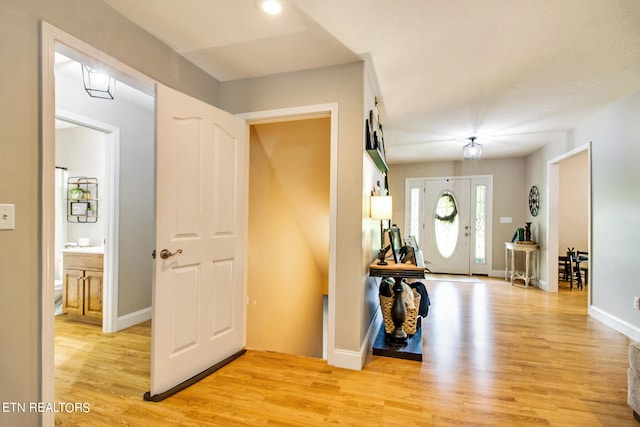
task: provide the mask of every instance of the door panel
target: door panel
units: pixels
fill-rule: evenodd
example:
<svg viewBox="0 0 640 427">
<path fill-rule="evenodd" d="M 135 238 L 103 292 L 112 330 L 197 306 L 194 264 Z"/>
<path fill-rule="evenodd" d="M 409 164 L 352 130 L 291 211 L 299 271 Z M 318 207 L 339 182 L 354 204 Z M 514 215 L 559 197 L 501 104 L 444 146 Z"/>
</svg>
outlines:
<svg viewBox="0 0 640 427">
<path fill-rule="evenodd" d="M 84 270 L 66 269 L 64 271 L 63 312 L 70 314 L 73 314 L 81 316 L 83 313 L 83 292 Z"/>
<path fill-rule="evenodd" d="M 212 316 L 211 331 L 210 336 L 212 337 L 233 329 L 232 319 L 234 318 L 232 310 L 233 306 L 232 295 L 227 290 L 225 284 L 233 280 L 233 264 L 229 261 L 225 260 L 213 263 L 213 280 Z"/>
<path fill-rule="evenodd" d="M 245 122 L 221 110 L 158 84 L 157 91 L 157 156 L 156 251 L 152 339 L 151 396 L 163 393 L 242 350 L 245 343 L 245 260 L 248 184 L 247 130 Z M 170 253 L 166 260 L 160 255 L 164 248 Z"/>
<path fill-rule="evenodd" d="M 194 266 L 189 265 L 182 267 L 176 267 L 171 270 L 172 278 L 171 282 L 172 306 L 172 311 L 171 315 L 173 320 L 171 354 L 197 344 L 198 302 L 198 268 Z"/>
<path fill-rule="evenodd" d="M 471 224 L 470 220 L 471 180 L 462 178 L 458 179 L 449 178 L 425 180 L 424 185 L 425 190 L 424 205 L 424 229 L 422 245 L 425 258 L 432 264 L 428 267 L 435 273 L 464 274 L 470 274 L 470 254 Z"/>
<path fill-rule="evenodd" d="M 213 221 L 212 228 L 215 236 L 233 235 L 235 223 L 234 216 L 234 212 L 236 189 L 236 182 L 228 178 L 236 176 L 236 164 L 232 162 L 226 162 L 225 159 L 233 158 L 235 143 L 235 138 L 217 125 L 214 129 L 216 135 L 213 155 L 212 160 L 214 166 L 212 183 L 218 183 L 222 182 L 226 184 L 214 187 L 213 198 L 213 213 L 212 217 Z"/>
</svg>

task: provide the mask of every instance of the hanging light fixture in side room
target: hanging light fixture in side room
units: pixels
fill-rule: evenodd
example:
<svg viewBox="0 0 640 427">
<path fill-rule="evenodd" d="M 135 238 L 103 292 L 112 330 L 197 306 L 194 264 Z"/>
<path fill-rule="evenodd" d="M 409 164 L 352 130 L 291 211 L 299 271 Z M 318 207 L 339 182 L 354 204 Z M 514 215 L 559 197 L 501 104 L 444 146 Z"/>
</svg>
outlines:
<svg viewBox="0 0 640 427">
<path fill-rule="evenodd" d="M 100 72 L 81 63 L 84 87 L 88 94 L 92 97 L 107 99 L 114 99 L 116 80 L 108 75 Z"/>
<path fill-rule="evenodd" d="M 482 151 L 482 145 L 474 141 L 478 138 L 474 136 L 469 138 L 471 142 L 463 147 L 463 154 L 465 160 L 476 160 L 480 158 Z"/>
</svg>

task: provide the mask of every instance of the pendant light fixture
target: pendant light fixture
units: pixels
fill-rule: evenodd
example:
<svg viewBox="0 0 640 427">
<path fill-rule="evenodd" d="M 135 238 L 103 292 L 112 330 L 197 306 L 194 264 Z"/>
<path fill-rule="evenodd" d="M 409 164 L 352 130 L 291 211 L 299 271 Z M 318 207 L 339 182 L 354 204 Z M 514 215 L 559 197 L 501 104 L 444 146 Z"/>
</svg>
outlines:
<svg viewBox="0 0 640 427">
<path fill-rule="evenodd" d="M 465 160 L 476 160 L 480 158 L 482 150 L 482 145 L 474 141 L 478 138 L 474 136 L 469 138 L 471 142 L 463 147 L 463 155 Z"/>
<path fill-rule="evenodd" d="M 91 97 L 107 99 L 114 99 L 115 87 L 116 82 L 114 78 L 106 74 L 100 72 L 86 65 L 82 64 L 82 71 L 84 87 L 87 92 Z"/>
</svg>

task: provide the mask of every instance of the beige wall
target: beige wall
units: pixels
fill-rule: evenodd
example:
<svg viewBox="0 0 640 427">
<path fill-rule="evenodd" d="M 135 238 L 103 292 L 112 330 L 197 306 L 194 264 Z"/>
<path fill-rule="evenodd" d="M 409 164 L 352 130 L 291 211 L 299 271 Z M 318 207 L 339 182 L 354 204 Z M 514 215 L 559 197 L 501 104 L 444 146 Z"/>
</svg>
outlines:
<svg viewBox="0 0 640 427">
<path fill-rule="evenodd" d="M 297 198 L 287 194 L 285 181 L 296 178 L 277 173 L 279 162 L 273 162 L 252 126 L 250 149 L 250 176 L 248 248 L 248 277 L 247 346 L 251 348 L 314 357 L 322 357 L 322 320 L 323 290 L 326 279 L 318 265 L 304 233 L 305 224 L 296 212 Z M 328 191 L 323 200 L 328 205 Z M 328 181 L 328 169 L 323 179 Z"/>
<path fill-rule="evenodd" d="M 393 197 L 393 222 L 404 231 L 405 189 L 405 178 L 486 175 L 493 175 L 493 229 L 492 270 L 497 274 L 505 269 L 504 258 L 504 242 L 511 241 L 513 235 L 516 228 L 524 226 L 524 222 L 528 220 L 525 214 L 526 207 L 522 202 L 528 195 L 528 187 L 525 187 L 525 162 L 523 158 L 514 158 L 510 159 L 482 159 L 478 161 L 464 161 L 432 162 L 408 164 L 394 164 L 390 166 L 389 178 L 390 186 L 390 193 Z M 512 223 L 500 223 L 500 217 L 512 217 Z M 425 254 L 427 261 L 429 254 Z M 533 228 L 537 226 L 534 221 Z"/>
<path fill-rule="evenodd" d="M 369 276 L 362 264 L 362 239 L 363 209 L 362 178 L 363 132 L 364 66 L 362 62 L 238 81 L 225 82 L 220 84 L 220 107 L 234 114 L 327 103 L 338 103 L 337 196 L 336 247 L 331 249 L 337 251 L 335 310 L 335 348 L 349 352 L 359 352 L 369 325 L 363 326 L 364 294 L 363 286 Z"/>
<path fill-rule="evenodd" d="M 584 151 L 559 163 L 559 243 L 558 254 L 563 256 L 569 247 L 584 251 L 588 251 L 588 192 L 589 188 L 588 161 L 588 153 Z"/>
<path fill-rule="evenodd" d="M 369 277 L 368 268 L 377 255 L 380 247 L 380 221 L 370 220 L 370 197 L 375 187 L 384 188 L 385 177 L 377 168 L 369 155 L 364 148 L 364 134 L 360 141 L 362 152 L 362 189 L 361 194 L 362 202 L 361 237 L 361 259 L 360 266 L 362 275 L 365 279 L 363 289 L 363 300 L 361 306 L 360 320 L 361 328 L 361 339 L 365 339 L 365 335 L 369 330 L 375 340 L 378 330 L 372 330 L 371 325 L 375 325 L 376 315 L 381 314 L 379 306 L 379 284 L 382 279 Z M 374 111 L 374 117 L 377 113 L 376 106 L 377 82 L 374 74 L 369 68 L 365 66 L 364 83 L 364 100 L 360 124 L 363 130 L 365 118 L 370 118 L 370 110 Z M 384 122 L 384 117 L 379 117 L 380 124 Z"/>
<path fill-rule="evenodd" d="M 523 208 L 525 212 L 525 221 L 532 221 L 535 225 L 537 240 L 540 249 L 539 254 L 539 272 L 541 280 L 547 282 L 548 272 L 548 268 L 546 260 L 548 256 L 548 244 L 547 240 L 548 228 L 547 223 L 548 219 L 549 197 L 547 190 L 548 183 L 547 170 L 547 161 L 564 154 L 576 147 L 567 140 L 563 143 L 557 143 L 545 145 L 540 149 L 525 158 L 525 187 L 527 191 L 519 202 L 523 204 Z M 540 195 L 540 203 L 539 214 L 534 218 L 530 213 L 528 207 L 528 191 L 534 184 L 538 187 Z"/>
<path fill-rule="evenodd" d="M 40 221 L 41 192 L 40 185 L 40 128 L 39 105 L 40 20 L 46 21 L 167 85 L 210 103 L 216 103 L 218 96 L 218 82 L 181 57 L 167 46 L 127 20 L 100 1 L 92 0 L 3 0 L 0 5 L 0 119 L 3 135 L 0 145 L 0 203 L 14 204 L 16 211 L 15 231 L 0 231 L 0 291 L 3 296 L 0 300 L 0 324 L 13 326 L 0 328 L 0 342 L 4 343 L 0 361 L 0 401 L 37 402 L 40 397 L 40 321 L 41 274 Z M 38 424 L 39 414 L 2 414 L 2 424 L 26 426 Z"/>
<path fill-rule="evenodd" d="M 252 129 L 256 134 L 270 160 L 277 178 L 296 218 L 297 223 L 318 268 L 324 279 L 324 293 L 328 291 L 330 207 L 330 137 L 331 124 L 329 118 L 319 118 L 253 125 Z"/>
</svg>

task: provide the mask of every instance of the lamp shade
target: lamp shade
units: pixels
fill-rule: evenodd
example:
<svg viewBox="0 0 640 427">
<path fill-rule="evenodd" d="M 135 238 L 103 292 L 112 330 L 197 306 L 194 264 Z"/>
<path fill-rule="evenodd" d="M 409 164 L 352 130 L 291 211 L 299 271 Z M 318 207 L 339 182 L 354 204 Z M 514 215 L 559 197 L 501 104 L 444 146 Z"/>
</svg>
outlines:
<svg viewBox="0 0 640 427">
<path fill-rule="evenodd" d="M 471 142 L 463 147 L 463 155 L 465 160 L 476 160 L 480 158 L 482 151 L 482 145 L 475 142 L 476 137 L 469 138 Z"/>
<path fill-rule="evenodd" d="M 371 196 L 371 218 L 378 220 L 388 220 L 392 218 L 392 196 Z"/>
</svg>

